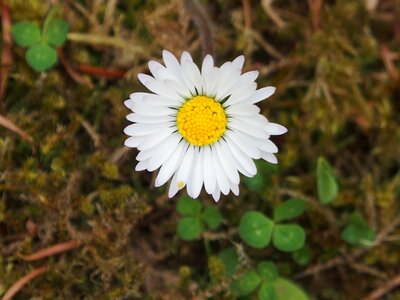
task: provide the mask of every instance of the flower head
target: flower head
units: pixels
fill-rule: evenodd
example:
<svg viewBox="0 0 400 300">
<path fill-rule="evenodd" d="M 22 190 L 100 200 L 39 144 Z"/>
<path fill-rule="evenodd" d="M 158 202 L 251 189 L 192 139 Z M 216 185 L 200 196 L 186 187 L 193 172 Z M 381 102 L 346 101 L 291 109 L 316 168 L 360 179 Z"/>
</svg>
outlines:
<svg viewBox="0 0 400 300">
<path fill-rule="evenodd" d="M 136 171 L 147 170 L 151 172 L 160 169 L 154 185 L 161 186 L 172 178 L 169 189 L 169 197 L 173 197 L 178 191 L 186 186 L 189 196 L 197 198 L 203 187 L 218 202 L 221 192 L 226 196 L 231 190 L 235 195 L 239 194 L 240 173 L 251 178 L 257 171 L 253 159 L 263 159 L 271 163 L 278 163 L 274 153 L 278 152 L 276 145 L 269 139 L 271 135 L 280 135 L 288 130 L 281 125 L 269 122 L 266 117 L 260 114 L 260 109 L 254 104 L 269 97 L 275 92 L 275 88 L 270 86 L 258 89 L 255 80 L 259 74 L 256 70 L 241 74 L 245 58 L 241 55 L 231 62 L 226 62 L 220 67 L 215 66 L 211 55 L 205 57 L 200 70 L 193 61 L 188 52 L 183 52 L 179 62 L 169 51 L 163 51 L 164 65 L 151 60 L 148 65 L 153 76 L 142 74 L 137 75 L 140 82 L 149 89 L 151 93 L 138 92 L 131 94 L 125 105 L 134 112 L 127 116 L 128 120 L 134 123 L 126 127 L 124 131 L 129 137 L 125 142 L 126 146 L 139 149 L 139 153 L 136 158 L 139 162 L 136 167 Z"/>
</svg>

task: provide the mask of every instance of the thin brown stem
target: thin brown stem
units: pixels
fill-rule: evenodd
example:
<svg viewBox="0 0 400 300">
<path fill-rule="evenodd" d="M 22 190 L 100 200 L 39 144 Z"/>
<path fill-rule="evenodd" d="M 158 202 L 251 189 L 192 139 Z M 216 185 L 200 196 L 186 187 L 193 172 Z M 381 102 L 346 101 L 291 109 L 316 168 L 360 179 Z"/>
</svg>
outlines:
<svg viewBox="0 0 400 300">
<path fill-rule="evenodd" d="M 35 278 L 47 272 L 48 270 L 47 266 L 43 266 L 39 268 L 38 268 L 27 274 L 14 283 L 8 290 L 3 297 L 2 300 L 11 300 L 17 293 L 22 287 Z"/>
<path fill-rule="evenodd" d="M 41 259 L 50 256 L 64 252 L 77 248 L 80 244 L 78 242 L 73 240 L 68 242 L 58 244 L 38 251 L 32 254 L 28 255 L 21 255 L 21 259 L 28 261 L 33 261 Z"/>
</svg>

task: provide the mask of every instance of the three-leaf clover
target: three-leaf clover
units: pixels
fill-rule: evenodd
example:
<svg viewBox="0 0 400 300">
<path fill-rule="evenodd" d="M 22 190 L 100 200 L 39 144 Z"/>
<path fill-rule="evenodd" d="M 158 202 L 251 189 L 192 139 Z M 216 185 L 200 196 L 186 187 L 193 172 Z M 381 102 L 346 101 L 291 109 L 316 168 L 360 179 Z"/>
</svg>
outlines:
<svg viewBox="0 0 400 300">
<path fill-rule="evenodd" d="M 257 290 L 258 299 L 263 300 L 307 300 L 308 296 L 302 291 L 302 289 L 292 282 L 282 277 L 280 277 L 275 264 L 269 261 L 262 261 L 257 266 L 257 270 L 249 270 L 240 275 L 238 278 L 233 281 L 230 287 L 231 291 L 237 296 L 247 296 L 253 293 Z"/>
<path fill-rule="evenodd" d="M 300 199 L 291 199 L 279 205 L 274 211 L 274 220 L 272 220 L 260 212 L 254 211 L 246 212 L 242 217 L 239 224 L 239 236 L 246 244 L 254 248 L 263 248 L 269 245 L 271 239 L 274 246 L 278 249 L 285 252 L 290 252 L 298 250 L 304 246 L 305 240 L 305 234 L 304 230 L 301 226 L 294 224 L 279 224 L 279 222 L 291 219 L 296 217 L 303 213 L 306 207 L 304 200 Z"/>
<path fill-rule="evenodd" d="M 202 203 L 197 200 L 192 199 L 189 197 L 184 196 L 179 199 L 176 206 L 177 212 L 183 217 L 178 221 L 177 228 L 177 236 L 183 240 L 190 241 L 199 238 L 205 227 L 206 224 L 208 228 L 213 230 L 217 229 L 222 224 L 223 218 L 221 214 L 217 208 L 210 206 L 203 209 Z"/>
<path fill-rule="evenodd" d="M 47 70 L 56 64 L 57 60 L 57 53 L 54 47 L 59 47 L 66 41 L 68 30 L 68 25 L 63 19 L 51 19 L 53 14 L 50 13 L 44 24 L 41 32 L 39 28 L 35 23 L 26 21 L 18 22 L 13 25 L 11 29 L 11 33 L 15 43 L 21 47 L 28 48 L 25 54 L 26 62 L 35 70 L 39 72 Z"/>
</svg>

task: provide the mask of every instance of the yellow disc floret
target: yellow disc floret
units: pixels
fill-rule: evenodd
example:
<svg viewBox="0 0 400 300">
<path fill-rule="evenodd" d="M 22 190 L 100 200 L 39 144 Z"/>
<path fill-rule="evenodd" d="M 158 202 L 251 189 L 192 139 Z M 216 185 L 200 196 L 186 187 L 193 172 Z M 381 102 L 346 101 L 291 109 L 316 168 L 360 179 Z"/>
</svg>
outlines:
<svg viewBox="0 0 400 300">
<path fill-rule="evenodd" d="M 197 96 L 187 101 L 179 110 L 177 116 L 177 126 L 180 133 L 191 145 L 202 146 L 211 144 L 219 139 L 225 132 L 227 123 L 227 119 L 223 108 L 220 103 L 211 98 L 204 96 Z"/>
</svg>

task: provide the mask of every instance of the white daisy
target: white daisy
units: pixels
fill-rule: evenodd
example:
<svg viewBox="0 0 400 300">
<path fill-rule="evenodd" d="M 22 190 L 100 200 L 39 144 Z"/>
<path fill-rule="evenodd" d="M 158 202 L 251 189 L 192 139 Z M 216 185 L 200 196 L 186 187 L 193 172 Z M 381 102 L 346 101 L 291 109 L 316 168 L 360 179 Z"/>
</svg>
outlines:
<svg viewBox="0 0 400 300">
<path fill-rule="evenodd" d="M 253 159 L 263 159 L 276 165 L 277 159 L 274 154 L 279 151 L 276 146 L 268 137 L 285 133 L 288 129 L 278 124 L 269 122 L 266 117 L 260 114 L 260 109 L 254 104 L 272 95 L 275 91 L 275 87 L 269 86 L 257 90 L 256 80 L 258 71 L 252 71 L 241 74 L 245 56 L 240 56 L 231 62 L 226 62 L 220 67 L 214 66 L 213 58 L 208 54 L 204 59 L 200 71 L 188 52 L 183 52 L 179 62 L 169 51 L 163 51 L 163 58 L 165 66 L 155 61 L 150 61 L 148 65 L 153 77 L 145 74 L 138 74 L 139 81 L 149 89 L 151 93 L 138 92 L 131 94 L 125 105 L 134 112 L 127 116 L 128 120 L 134 123 L 126 127 L 124 131 L 129 137 L 125 142 L 126 146 L 139 149 L 139 153 L 136 158 L 139 162 L 136 167 L 136 171 L 147 170 L 151 172 L 160 168 L 155 184 L 158 188 L 172 178 L 169 189 L 169 197 L 173 197 L 178 191 L 186 186 L 188 195 L 194 198 L 198 198 L 203 186 L 208 194 L 212 195 L 215 201 L 219 200 L 221 191 L 226 196 L 231 190 L 235 195 L 239 195 L 239 173 L 252 178 L 257 172 Z"/>
</svg>

